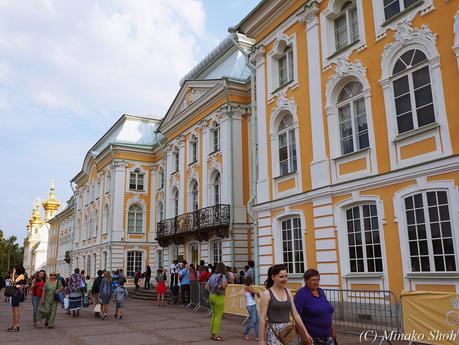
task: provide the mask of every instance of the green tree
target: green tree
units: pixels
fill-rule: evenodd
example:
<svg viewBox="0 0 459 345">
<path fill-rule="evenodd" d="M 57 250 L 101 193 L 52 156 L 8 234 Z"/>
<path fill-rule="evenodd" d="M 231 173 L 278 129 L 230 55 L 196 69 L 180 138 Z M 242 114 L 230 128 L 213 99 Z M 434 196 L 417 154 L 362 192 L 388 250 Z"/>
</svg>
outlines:
<svg viewBox="0 0 459 345">
<path fill-rule="evenodd" d="M 2 230 L 0 230 L 0 275 L 4 276 L 6 272 L 7 272 L 14 266 L 23 263 L 23 247 L 18 244 L 16 236 L 11 236 L 8 238 L 4 238 L 4 234 Z"/>
</svg>

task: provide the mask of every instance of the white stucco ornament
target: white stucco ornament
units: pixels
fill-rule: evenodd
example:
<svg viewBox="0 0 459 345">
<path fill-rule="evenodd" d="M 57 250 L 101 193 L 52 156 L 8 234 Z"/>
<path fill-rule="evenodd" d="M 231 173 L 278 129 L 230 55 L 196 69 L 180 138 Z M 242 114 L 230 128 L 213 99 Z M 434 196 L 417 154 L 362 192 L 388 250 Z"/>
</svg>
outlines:
<svg viewBox="0 0 459 345">
<path fill-rule="evenodd" d="M 331 90 L 335 87 L 336 83 L 344 77 L 350 75 L 356 76 L 360 80 L 366 77 L 366 67 L 362 64 L 360 60 L 356 60 L 352 63 L 347 59 L 343 57 L 339 57 L 336 62 L 335 73 L 327 80 L 326 87 L 326 94 L 328 95 Z"/>
</svg>

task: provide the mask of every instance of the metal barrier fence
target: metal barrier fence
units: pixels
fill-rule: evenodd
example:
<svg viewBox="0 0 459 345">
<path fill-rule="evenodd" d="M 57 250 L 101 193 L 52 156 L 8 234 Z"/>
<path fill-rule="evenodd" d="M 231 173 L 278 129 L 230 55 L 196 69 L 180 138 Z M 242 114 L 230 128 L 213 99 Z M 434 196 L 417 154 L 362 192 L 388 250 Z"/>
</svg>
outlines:
<svg viewBox="0 0 459 345">
<path fill-rule="evenodd" d="M 208 312 L 210 312 L 209 297 L 210 293 L 205 287 L 206 283 L 196 282 L 191 282 L 190 291 L 190 303 L 185 308 L 194 307 L 191 311 L 196 312 L 201 309 L 203 309 Z"/>
<path fill-rule="evenodd" d="M 345 333 L 360 334 L 365 331 L 370 330 L 378 332 L 379 334 L 402 331 L 401 310 L 399 300 L 391 291 L 383 290 L 361 290 L 339 289 L 324 289 L 325 294 L 329 302 L 333 305 L 334 309 L 333 321 L 337 331 Z M 209 290 L 205 289 L 205 283 L 191 282 L 191 289 L 190 302 L 186 308 L 193 307 L 193 312 L 203 309 L 210 314 L 209 295 Z M 379 344 L 383 343 L 383 338 Z"/>
<path fill-rule="evenodd" d="M 370 330 L 381 336 L 386 333 L 402 331 L 401 310 L 399 300 L 391 291 L 383 290 L 361 290 L 339 289 L 324 289 L 325 295 L 334 308 L 333 322 L 337 330 L 344 333 L 358 334 Z M 381 338 L 380 344 L 386 341 L 392 343 L 386 339 Z"/>
</svg>

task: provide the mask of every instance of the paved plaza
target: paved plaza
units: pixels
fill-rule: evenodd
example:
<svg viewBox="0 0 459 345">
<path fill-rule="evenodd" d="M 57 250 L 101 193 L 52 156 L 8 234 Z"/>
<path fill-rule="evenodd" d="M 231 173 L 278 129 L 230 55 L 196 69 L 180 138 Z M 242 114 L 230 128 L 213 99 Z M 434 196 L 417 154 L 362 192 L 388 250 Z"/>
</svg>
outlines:
<svg viewBox="0 0 459 345">
<path fill-rule="evenodd" d="M 11 333 L 4 331 L 10 326 L 11 318 L 11 307 L 2 301 L 0 303 L 0 344 L 17 345 L 39 344 L 48 345 L 104 345 L 129 344 L 134 345 L 177 344 L 214 344 L 209 335 L 209 320 L 204 312 L 194 313 L 179 306 L 156 307 L 151 301 L 143 301 L 130 299 L 126 301 L 125 315 L 122 321 L 113 319 L 114 305 L 110 305 L 110 315 L 105 321 L 94 318 L 91 309 L 83 309 L 79 318 L 72 318 L 59 309 L 54 329 L 36 329 L 32 327 L 31 302 L 28 298 L 21 306 L 20 333 Z M 242 344 L 256 344 L 256 341 L 246 341 L 242 339 L 242 318 L 229 315 L 222 322 L 222 335 L 226 340 L 223 344 L 231 345 Z M 340 345 L 354 345 L 361 344 L 357 336 L 338 334 L 338 341 Z"/>
</svg>

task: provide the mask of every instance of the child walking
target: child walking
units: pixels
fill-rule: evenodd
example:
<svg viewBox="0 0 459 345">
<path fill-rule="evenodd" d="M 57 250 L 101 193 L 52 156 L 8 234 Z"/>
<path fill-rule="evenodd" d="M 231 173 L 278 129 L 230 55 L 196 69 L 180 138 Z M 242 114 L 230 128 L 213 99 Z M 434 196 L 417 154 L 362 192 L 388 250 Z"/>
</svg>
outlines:
<svg viewBox="0 0 459 345">
<path fill-rule="evenodd" d="M 244 292 L 246 299 L 246 305 L 249 315 L 249 319 L 246 327 L 243 333 L 243 338 L 246 340 L 250 340 L 249 333 L 252 328 L 254 329 L 256 341 L 259 337 L 259 319 L 255 297 L 260 295 L 252 286 L 253 282 L 251 276 L 246 276 L 244 283 L 245 283 Z"/>
<path fill-rule="evenodd" d="M 120 284 L 115 290 L 114 294 L 114 298 L 116 303 L 116 311 L 114 316 L 115 320 L 118 316 L 120 320 L 121 320 L 123 316 L 123 312 L 124 302 L 128 295 L 127 289 L 124 286 L 125 282 L 122 279 L 119 284 Z"/>
</svg>

